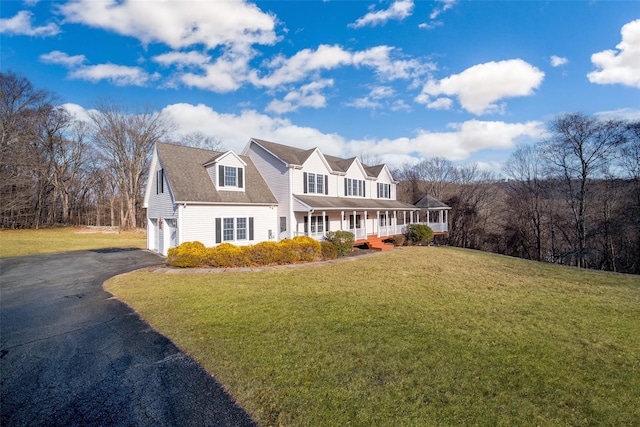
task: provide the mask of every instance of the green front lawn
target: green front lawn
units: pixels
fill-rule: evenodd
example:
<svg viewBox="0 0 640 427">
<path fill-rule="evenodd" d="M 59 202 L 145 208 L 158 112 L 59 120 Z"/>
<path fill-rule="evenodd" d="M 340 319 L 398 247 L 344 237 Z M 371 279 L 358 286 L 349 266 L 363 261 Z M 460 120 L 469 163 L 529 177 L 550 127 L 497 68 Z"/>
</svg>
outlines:
<svg viewBox="0 0 640 427">
<path fill-rule="evenodd" d="M 111 279 L 105 287 L 140 312 L 150 323 L 203 364 L 262 425 L 323 426 L 537 425 L 541 426 L 636 425 L 640 419 L 640 277 L 578 270 L 455 248 L 413 247 L 343 263 L 261 272 L 212 274 L 183 274 L 135 273 Z"/>
<path fill-rule="evenodd" d="M 96 228 L 82 228 L 66 227 L 64 228 L 53 228 L 34 230 L 0 230 L 0 258 L 34 254 L 108 248 L 127 248 L 131 247 L 140 248 L 146 247 L 146 234 L 137 232 L 123 232 L 104 230 Z"/>
</svg>

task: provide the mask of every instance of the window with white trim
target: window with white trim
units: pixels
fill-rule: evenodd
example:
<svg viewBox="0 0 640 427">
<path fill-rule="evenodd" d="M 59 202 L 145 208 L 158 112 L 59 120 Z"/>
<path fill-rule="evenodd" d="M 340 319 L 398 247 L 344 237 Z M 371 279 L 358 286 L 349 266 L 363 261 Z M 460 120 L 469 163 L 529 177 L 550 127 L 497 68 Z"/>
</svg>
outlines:
<svg viewBox="0 0 640 427">
<path fill-rule="evenodd" d="M 234 241 L 234 218 L 223 218 L 223 241 L 227 242 L 228 241 Z"/>
<path fill-rule="evenodd" d="M 254 239 L 254 217 L 241 217 L 237 218 L 215 218 L 216 236 L 216 243 L 239 241 L 250 241 Z"/>
<path fill-rule="evenodd" d="M 345 178 L 345 196 L 349 196 L 364 197 L 366 196 L 365 183 L 363 180 L 359 180 L 350 178 Z"/>
<path fill-rule="evenodd" d="M 328 194 L 328 175 L 304 172 L 303 175 L 303 192 L 306 194 Z"/>
<path fill-rule="evenodd" d="M 378 198 L 382 198 L 389 199 L 391 198 L 391 186 L 390 184 L 382 183 L 378 183 Z"/>
<path fill-rule="evenodd" d="M 219 165 L 218 172 L 218 188 L 221 189 L 231 189 L 229 190 L 241 189 L 243 188 L 244 174 L 243 175 L 244 170 L 243 168 L 239 168 L 228 166 L 223 165 Z"/>
</svg>

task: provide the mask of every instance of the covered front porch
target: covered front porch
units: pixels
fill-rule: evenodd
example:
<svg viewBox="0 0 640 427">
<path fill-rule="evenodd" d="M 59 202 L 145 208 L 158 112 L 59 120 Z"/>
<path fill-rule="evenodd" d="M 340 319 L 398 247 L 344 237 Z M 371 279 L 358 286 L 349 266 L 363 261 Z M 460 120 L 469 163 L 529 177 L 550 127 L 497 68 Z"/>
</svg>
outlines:
<svg viewBox="0 0 640 427">
<path fill-rule="evenodd" d="M 333 198 L 329 197 L 296 196 L 297 204 L 294 208 L 294 222 L 296 226 L 293 235 L 305 235 L 320 240 L 324 239 L 328 231 L 349 231 L 353 233 L 356 241 L 365 240 L 370 236 L 385 237 L 405 233 L 407 224 L 419 222 L 419 209 L 412 205 L 400 202 L 387 200 Z"/>
</svg>

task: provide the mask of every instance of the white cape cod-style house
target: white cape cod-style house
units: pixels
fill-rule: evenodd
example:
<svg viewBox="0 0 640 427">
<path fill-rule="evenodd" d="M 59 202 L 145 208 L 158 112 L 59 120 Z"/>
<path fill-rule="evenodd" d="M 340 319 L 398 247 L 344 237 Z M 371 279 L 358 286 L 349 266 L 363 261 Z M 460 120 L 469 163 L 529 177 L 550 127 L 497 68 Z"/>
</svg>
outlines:
<svg viewBox="0 0 640 427">
<path fill-rule="evenodd" d="M 322 241 L 327 231 L 347 230 L 353 232 L 357 241 L 364 241 L 371 237 L 385 237 L 403 233 L 407 224 L 418 222 L 422 219 L 438 234 L 446 233 L 446 206 L 435 207 L 439 214 L 434 214 L 424 207 L 396 201 L 396 185 L 386 165 L 366 166 L 357 158 L 344 159 L 323 154 L 318 148 L 302 149 L 252 138 L 240 156 L 231 151 L 223 153 L 164 143 L 155 144 L 144 200 L 147 216 L 148 248 L 165 255 L 170 248 L 189 241 L 201 241 L 207 248 L 225 242 L 241 245 L 249 245 L 264 241 L 277 241 L 305 234 Z"/>
</svg>

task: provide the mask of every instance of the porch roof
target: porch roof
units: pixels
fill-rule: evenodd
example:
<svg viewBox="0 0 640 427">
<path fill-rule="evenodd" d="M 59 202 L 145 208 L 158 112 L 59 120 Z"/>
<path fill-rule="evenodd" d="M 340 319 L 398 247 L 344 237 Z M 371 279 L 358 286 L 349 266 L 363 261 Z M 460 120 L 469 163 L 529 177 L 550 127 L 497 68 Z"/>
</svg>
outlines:
<svg viewBox="0 0 640 427">
<path fill-rule="evenodd" d="M 293 195 L 294 198 L 304 205 L 314 210 L 339 211 L 360 211 L 364 210 L 397 211 L 414 211 L 419 210 L 416 206 L 398 201 L 394 200 L 366 199 L 354 198 Z M 303 210 L 294 208 L 297 212 Z"/>
</svg>

